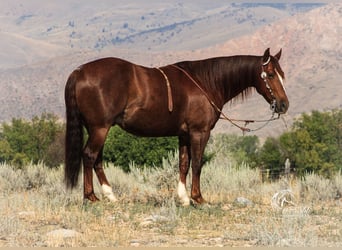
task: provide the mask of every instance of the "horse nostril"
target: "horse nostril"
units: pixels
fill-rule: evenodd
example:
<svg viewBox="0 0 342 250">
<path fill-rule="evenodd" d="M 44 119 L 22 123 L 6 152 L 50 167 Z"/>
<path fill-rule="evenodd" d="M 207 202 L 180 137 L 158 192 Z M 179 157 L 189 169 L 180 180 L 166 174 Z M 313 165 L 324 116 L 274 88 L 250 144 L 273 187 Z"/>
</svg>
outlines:
<svg viewBox="0 0 342 250">
<path fill-rule="evenodd" d="M 285 113 L 287 111 L 288 107 L 287 103 L 285 101 L 281 101 L 280 104 L 280 111 Z"/>
</svg>

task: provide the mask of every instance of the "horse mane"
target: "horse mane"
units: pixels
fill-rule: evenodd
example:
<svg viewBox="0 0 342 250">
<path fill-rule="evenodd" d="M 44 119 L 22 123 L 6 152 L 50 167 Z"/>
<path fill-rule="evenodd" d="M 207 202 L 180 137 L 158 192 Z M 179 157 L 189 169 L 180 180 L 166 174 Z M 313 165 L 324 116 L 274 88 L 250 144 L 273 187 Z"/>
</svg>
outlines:
<svg viewBox="0 0 342 250">
<path fill-rule="evenodd" d="M 258 67 L 259 63 L 261 65 L 260 57 L 256 56 L 232 56 L 230 57 L 218 57 L 195 61 L 185 61 L 177 63 L 177 65 L 187 71 L 193 77 L 198 80 L 202 87 L 207 90 L 211 90 L 220 93 L 223 91 L 224 95 L 230 99 L 228 100 L 245 100 L 252 92 L 253 88 L 251 88 L 257 74 Z"/>
</svg>

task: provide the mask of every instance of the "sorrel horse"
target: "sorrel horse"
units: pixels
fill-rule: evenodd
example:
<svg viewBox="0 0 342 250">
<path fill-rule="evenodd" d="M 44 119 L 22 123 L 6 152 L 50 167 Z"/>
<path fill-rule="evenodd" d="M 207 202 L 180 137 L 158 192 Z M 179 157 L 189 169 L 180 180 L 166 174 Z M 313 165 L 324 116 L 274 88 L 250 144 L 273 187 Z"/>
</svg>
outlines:
<svg viewBox="0 0 342 250">
<path fill-rule="evenodd" d="M 202 158 L 211 130 L 219 119 L 223 105 L 233 98 L 239 96 L 244 98 L 249 94 L 251 89 L 255 88 L 273 108 L 276 113 L 281 114 L 286 112 L 290 105 L 283 86 L 284 74 L 279 64 L 281 50 L 274 56 L 270 56 L 270 50 L 266 49 L 263 56 L 251 56 L 247 55 L 213 58 L 195 61 L 185 61 L 158 68 L 149 68 L 134 64 L 118 58 L 104 58 L 82 65 L 71 73 L 66 84 L 65 91 L 66 115 L 65 179 L 67 186 L 72 188 L 77 185 L 81 164 L 83 160 L 84 192 L 84 198 L 93 201 L 99 200 L 94 194 L 93 183 L 93 168 L 102 187 L 103 195 L 112 201 L 116 200 L 111 187 L 105 175 L 102 165 L 102 154 L 106 137 L 111 126 L 118 125 L 125 130 L 135 135 L 155 137 L 162 136 L 179 136 L 179 168 L 180 174 L 177 193 L 183 205 L 190 205 L 190 199 L 186 190 L 186 179 L 191 161 L 192 173 L 191 200 L 196 203 L 204 203 L 200 189 L 200 179 L 202 164 Z M 86 129 L 90 137 L 83 148 L 83 125 Z"/>
</svg>

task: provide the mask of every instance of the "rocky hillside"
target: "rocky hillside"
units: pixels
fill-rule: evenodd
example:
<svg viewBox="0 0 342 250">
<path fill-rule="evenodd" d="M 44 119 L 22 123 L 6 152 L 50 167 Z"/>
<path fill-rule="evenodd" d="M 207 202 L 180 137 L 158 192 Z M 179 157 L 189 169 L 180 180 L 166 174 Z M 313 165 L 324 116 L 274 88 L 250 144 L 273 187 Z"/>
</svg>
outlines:
<svg viewBox="0 0 342 250">
<path fill-rule="evenodd" d="M 158 66 L 182 60 L 206 58 L 221 55 L 248 54 L 262 54 L 266 47 L 271 47 L 271 52 L 276 53 L 279 49 L 284 48 L 281 63 L 286 75 L 286 85 L 290 103 L 290 110 L 285 119 L 289 126 L 295 117 L 303 112 L 309 112 L 314 109 L 325 110 L 342 107 L 341 66 L 342 51 L 340 42 L 342 37 L 341 22 L 342 4 L 329 4 L 306 12 L 284 10 L 283 7 L 273 8 L 273 18 L 269 17 L 271 21 L 263 25 L 254 20 L 263 20 L 255 13 L 271 6 L 258 6 L 249 10 L 250 14 L 245 14 L 249 23 L 259 23 L 255 27 L 249 25 L 241 26 L 244 31 L 235 37 L 226 35 L 217 29 L 218 36 L 214 36 L 217 26 L 229 30 L 229 25 L 222 25 L 225 16 L 229 11 L 237 21 L 238 10 L 232 11 L 219 6 L 207 11 L 206 18 L 199 17 L 194 11 L 189 14 L 177 12 L 185 8 L 175 8 L 173 12 L 163 14 L 166 20 L 167 14 L 177 21 L 175 25 L 165 29 L 163 34 L 169 36 L 170 44 L 164 43 L 153 39 L 160 39 L 163 35 L 157 30 L 153 29 L 148 32 L 126 33 L 127 43 L 107 45 L 108 39 L 98 49 L 90 49 L 94 44 L 86 37 L 82 37 L 86 48 L 73 50 L 62 46 L 62 51 L 58 50 L 62 44 L 38 39 L 40 46 L 36 46 L 37 39 L 30 38 L 34 48 L 42 54 L 40 60 L 32 60 L 30 52 L 37 53 L 30 48 L 26 49 L 30 51 L 28 58 L 33 63 L 16 67 L 4 67 L 0 72 L 1 76 L 0 83 L 1 89 L 0 102 L 2 109 L 0 116 L 1 121 L 9 120 L 13 117 L 27 117 L 44 112 L 54 112 L 64 118 L 64 101 L 63 97 L 65 81 L 72 70 L 80 64 L 93 59 L 106 56 L 112 56 L 121 57 L 143 65 L 152 66 Z M 225 110 L 227 115 L 234 118 L 261 119 L 268 118 L 270 114 L 268 104 L 257 93 L 244 103 L 235 103 L 226 105 Z M 189 49 L 190 45 L 185 41 L 181 47 L 173 46 L 177 41 L 174 27 L 183 27 L 179 33 L 179 39 L 183 39 L 188 32 L 195 39 L 194 31 L 206 26 L 206 21 L 212 29 L 206 30 L 207 36 L 202 35 L 204 43 L 200 45 L 200 36 L 194 41 L 194 49 Z M 256 134 L 265 136 L 278 134 L 287 128 L 281 120 L 273 123 Z M 215 128 L 214 132 L 239 132 L 227 122 L 220 121 Z M 155 42 L 156 49 L 140 49 L 145 40 L 153 48 Z M 117 34 L 130 27 L 130 22 L 127 27 L 120 27 Z M 158 20 L 151 14 L 150 25 Z M 184 25 L 184 16 L 193 21 Z M 218 37 L 211 45 L 209 42 L 211 37 Z M 45 53 L 50 53 L 51 59 L 46 59 Z M 174 33 L 174 38 L 168 33 L 171 29 Z M 10 53 L 0 52 L 12 58 Z M 3 35 L 5 29 L 1 28 L 0 33 Z M 147 16 L 143 18 L 139 12 L 140 19 L 145 20 Z M 45 46 L 51 46 L 51 50 L 47 50 Z M 58 32 L 54 33 L 57 41 Z M 215 21 L 220 25 L 214 26 Z M 29 21 L 23 18 L 22 22 Z M 15 46 L 11 39 L 10 44 Z M 238 6 L 232 6 L 236 8 L 243 8 Z M 278 20 L 275 16 L 281 16 Z"/>
<path fill-rule="evenodd" d="M 223 1 L 211 1 L 205 0 L 180 2 L 155 0 L 146 2 L 135 0 L 128 1 L 120 0 L 113 1 L 107 0 L 96 2 L 89 0 L 70 0 L 66 3 L 46 1 L 43 5 L 40 0 L 2 0 L 0 4 L 0 68 L 16 67 L 21 65 L 78 51 L 101 51 L 106 49 L 123 48 L 144 51 L 193 50 L 203 48 L 224 42 L 233 38 L 248 34 L 258 28 L 299 12 L 304 12 L 311 8 L 320 6 L 323 4 L 234 4 Z"/>
</svg>

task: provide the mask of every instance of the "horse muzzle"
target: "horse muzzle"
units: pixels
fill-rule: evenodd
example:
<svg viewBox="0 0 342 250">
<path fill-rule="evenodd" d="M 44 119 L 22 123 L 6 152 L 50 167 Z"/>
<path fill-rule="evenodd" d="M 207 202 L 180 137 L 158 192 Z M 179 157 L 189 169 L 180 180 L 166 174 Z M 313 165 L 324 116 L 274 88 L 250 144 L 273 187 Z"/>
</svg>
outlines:
<svg viewBox="0 0 342 250">
<path fill-rule="evenodd" d="M 287 111 L 289 106 L 289 102 L 284 100 L 279 101 L 273 100 L 273 101 L 270 105 L 270 109 L 274 112 L 280 114 L 285 114 Z"/>
</svg>

